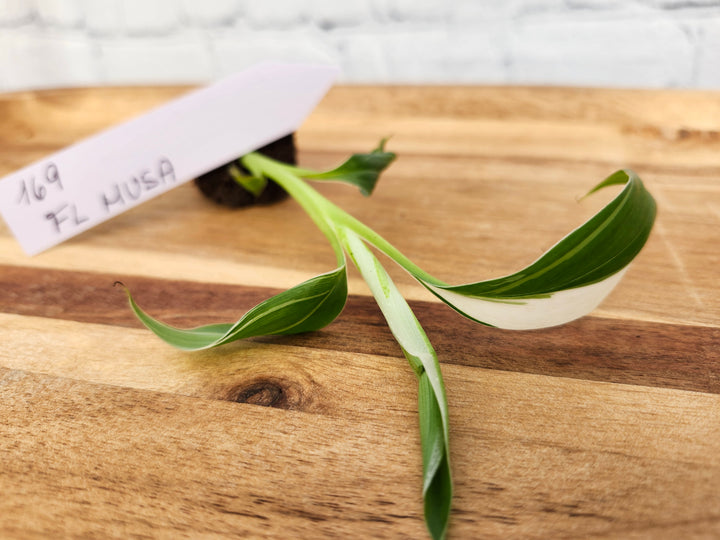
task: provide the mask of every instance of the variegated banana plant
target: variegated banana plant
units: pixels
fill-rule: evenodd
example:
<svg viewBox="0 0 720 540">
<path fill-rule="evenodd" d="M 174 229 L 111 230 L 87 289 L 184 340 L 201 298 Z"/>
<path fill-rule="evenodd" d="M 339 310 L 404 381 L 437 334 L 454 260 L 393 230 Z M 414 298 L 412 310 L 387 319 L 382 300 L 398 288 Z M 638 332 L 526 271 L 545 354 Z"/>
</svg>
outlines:
<svg viewBox="0 0 720 540">
<path fill-rule="evenodd" d="M 305 210 L 328 239 L 337 257 L 337 268 L 308 280 L 260 303 L 234 323 L 208 325 L 187 330 L 171 327 L 151 317 L 138 306 L 128 292 L 131 307 L 145 326 L 171 345 L 186 350 L 206 349 L 253 336 L 301 333 L 320 329 L 334 320 L 341 312 L 347 299 L 346 254 L 350 257 L 367 283 L 400 347 L 418 378 L 419 413 L 423 471 L 422 489 L 425 519 L 429 532 L 434 539 L 445 538 L 451 509 L 452 485 L 449 451 L 448 409 L 443 380 L 436 353 L 412 311 L 375 255 L 374 250 L 380 251 L 396 262 L 442 301 L 462 315 L 485 325 L 509 329 L 533 329 L 563 324 L 591 312 L 608 295 L 648 239 L 657 212 L 655 202 L 636 174 L 628 170 L 616 171 L 589 193 L 611 185 L 624 185 L 618 195 L 589 220 L 565 237 L 528 267 L 505 277 L 463 285 L 449 285 L 423 271 L 378 234 L 319 194 L 305 180 L 337 180 L 356 185 L 365 196 L 371 193 L 381 172 L 394 160 L 395 154 L 385 151 L 383 140 L 377 149 L 369 153 L 355 155 L 333 171 L 321 173 L 284 164 L 257 153 L 251 153 L 241 158 L 241 163 L 251 174 L 245 177 L 235 175 L 236 181 L 258 188 L 270 178 L 284 188 Z"/>
</svg>

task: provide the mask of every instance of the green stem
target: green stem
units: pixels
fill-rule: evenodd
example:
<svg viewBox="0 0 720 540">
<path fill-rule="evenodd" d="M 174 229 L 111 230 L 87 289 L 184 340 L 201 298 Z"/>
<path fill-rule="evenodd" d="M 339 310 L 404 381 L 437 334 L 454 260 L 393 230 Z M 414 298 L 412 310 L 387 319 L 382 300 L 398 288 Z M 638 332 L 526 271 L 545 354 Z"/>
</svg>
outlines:
<svg viewBox="0 0 720 540">
<path fill-rule="evenodd" d="M 344 254 L 334 227 L 323 208 L 327 204 L 331 204 L 292 172 L 288 166 L 257 153 L 250 153 L 241 158 L 242 164 L 256 176 L 266 176 L 271 178 L 288 192 L 303 208 L 313 221 L 328 239 L 336 255 L 338 265 L 345 265 Z"/>
<path fill-rule="evenodd" d="M 450 472 L 448 410 L 444 384 L 436 354 L 419 322 L 387 273 L 365 242 L 371 244 L 394 260 L 416 277 L 434 284 L 442 284 L 417 266 L 377 233 L 332 203 L 312 188 L 297 175 L 301 170 L 273 160 L 259 154 L 252 153 L 241 158 L 242 164 L 256 176 L 269 176 L 286 190 L 304 209 L 329 240 L 341 265 L 345 264 L 344 252 L 348 253 L 371 290 L 391 330 L 419 381 L 419 408 L 421 443 L 423 459 L 423 493 L 426 523 L 433 538 L 437 540 L 444 538 L 447 530 L 452 496 L 452 481 Z"/>
<path fill-rule="evenodd" d="M 415 277 L 423 281 L 440 286 L 447 284 L 429 274 L 414 263 L 401 252 L 380 235 L 372 229 L 335 205 L 332 205 L 331 214 L 334 221 L 341 224 L 352 231 L 389 257 Z"/>
<path fill-rule="evenodd" d="M 243 165 L 257 175 L 262 171 L 285 189 L 306 211 L 321 230 L 331 242 L 336 252 L 341 249 L 337 243 L 337 226 L 342 226 L 353 231 L 393 260 L 418 279 L 434 285 L 443 286 L 447 284 L 424 271 L 390 243 L 375 231 L 340 208 L 324 197 L 297 176 L 296 172 L 305 170 L 291 167 L 256 153 L 251 153 L 242 158 Z"/>
<path fill-rule="evenodd" d="M 425 521 L 434 540 L 444 539 L 447 529 L 452 497 L 452 483 L 449 456 L 449 428 L 448 409 L 444 384 L 437 356 L 424 331 L 411 309 L 383 267 L 361 237 L 345 227 L 339 227 L 339 233 L 341 242 L 368 285 L 380 308 L 392 333 L 418 378 L 419 383 L 418 396 L 421 446 L 423 459 L 423 496 L 425 503 Z"/>
</svg>

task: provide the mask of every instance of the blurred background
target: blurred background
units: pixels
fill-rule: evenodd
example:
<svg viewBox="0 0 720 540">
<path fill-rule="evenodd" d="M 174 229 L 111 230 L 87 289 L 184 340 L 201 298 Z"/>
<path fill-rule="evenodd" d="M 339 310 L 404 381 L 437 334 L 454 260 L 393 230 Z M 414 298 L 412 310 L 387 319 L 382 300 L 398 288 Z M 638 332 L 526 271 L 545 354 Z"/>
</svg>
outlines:
<svg viewBox="0 0 720 540">
<path fill-rule="evenodd" d="M 239 70 L 260 60 L 317 61 L 337 64 L 342 70 L 341 83 L 460 83 L 662 88 L 720 88 L 720 1 L 702 0 L 199 0 L 0 0 L 0 91 L 72 86 L 186 83 L 202 83 Z"/>
</svg>

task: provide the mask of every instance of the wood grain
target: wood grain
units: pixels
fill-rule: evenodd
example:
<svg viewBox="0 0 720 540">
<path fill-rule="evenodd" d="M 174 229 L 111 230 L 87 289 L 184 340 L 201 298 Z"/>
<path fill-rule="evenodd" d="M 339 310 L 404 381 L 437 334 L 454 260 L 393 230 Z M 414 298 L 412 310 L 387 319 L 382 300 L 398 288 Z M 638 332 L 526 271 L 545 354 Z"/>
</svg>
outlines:
<svg viewBox="0 0 720 540">
<path fill-rule="evenodd" d="M 407 452 L 415 440 L 413 391 L 386 391 L 402 381 L 388 380 L 384 398 L 371 402 L 375 418 L 347 411 L 344 415 L 285 411 L 129 389 L 11 371 L 2 378 L 3 438 L 4 469 L 3 486 L 14 497 L 2 499 L 4 526 L 10 533 L 17 527 L 45 534 L 105 532 L 118 536 L 150 533 L 154 536 L 206 534 L 323 537 L 349 536 L 422 537 L 417 501 L 419 459 Z M 457 479 L 456 507 L 451 533 L 460 539 L 482 535 L 501 538 L 513 535 L 531 538 L 623 535 L 632 532 L 655 538 L 659 527 L 687 522 L 686 531 L 700 530 L 711 536 L 720 530 L 716 478 L 720 472 L 717 418 L 720 402 L 716 396 L 489 371 L 450 366 L 446 371 L 451 397 L 454 472 Z M 355 394 L 341 365 L 332 378 L 349 395 Z M 473 423 L 463 422 L 465 414 L 476 415 Z M 397 421 L 388 429 L 389 415 Z"/>
<path fill-rule="evenodd" d="M 720 291 L 717 280 L 720 209 L 720 96 L 716 92 L 403 86 L 334 88 L 297 133 L 300 163 L 317 168 L 334 165 L 352 152 L 370 149 L 386 134 L 399 157 L 369 200 L 344 186 L 322 185 L 319 190 L 388 238 L 420 266 L 450 282 L 462 282 L 501 275 L 526 265 L 609 199 L 611 192 L 577 203 L 575 199 L 616 168 L 633 166 L 658 200 L 660 212 L 651 240 L 614 293 L 593 315 L 562 327 L 530 332 L 506 332 L 475 325 L 451 312 L 395 267 L 390 269 L 440 354 L 451 415 L 451 453 L 456 492 L 449 538 L 720 538 L 720 353 Z M 240 212 L 214 207 L 187 184 L 37 257 L 25 258 L 3 224 L 0 233 L 0 538 L 169 538 L 423 538 L 415 379 L 358 275 L 351 272 L 351 295 L 340 319 L 321 331 L 299 336 L 260 338 L 199 354 L 176 352 L 137 324 L 114 280 L 124 280 L 144 307 L 167 322 L 182 326 L 233 320 L 267 296 L 332 267 L 335 258 L 311 222 L 292 201 Z M 188 91 L 188 87 L 54 90 L 0 95 L 0 175 Z"/>
<path fill-rule="evenodd" d="M 444 362 L 470 366 L 623 383 L 720 393 L 720 375 L 717 371 L 719 328 L 588 317 L 564 326 L 542 330 L 509 332 L 480 326 L 436 302 L 411 301 L 411 305 Z M 124 293 L 111 286 L 118 278 L 127 284 L 143 307 L 167 323 L 188 328 L 204 324 L 236 321 L 246 310 L 281 290 L 237 285 L 211 284 L 120 275 L 33 269 L 7 266 L 0 268 L 0 312 L 83 322 L 143 328 L 128 308 Z M 353 294 L 340 318 L 327 328 L 307 335 L 254 338 L 252 342 L 290 345 L 347 352 L 403 357 L 372 298 Z M 599 336 L 597 340 L 584 340 L 587 335 Z"/>
</svg>

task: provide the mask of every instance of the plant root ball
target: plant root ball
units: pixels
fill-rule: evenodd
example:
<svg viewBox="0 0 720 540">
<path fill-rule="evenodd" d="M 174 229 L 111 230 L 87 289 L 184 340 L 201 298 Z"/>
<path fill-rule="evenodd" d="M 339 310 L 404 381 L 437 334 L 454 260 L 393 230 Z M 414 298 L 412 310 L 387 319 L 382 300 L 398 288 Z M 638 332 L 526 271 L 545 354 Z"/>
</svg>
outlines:
<svg viewBox="0 0 720 540">
<path fill-rule="evenodd" d="M 195 184 L 206 197 L 219 204 L 233 208 L 238 208 L 258 204 L 271 204 L 284 199 L 288 196 L 284 189 L 272 180 L 268 180 L 265 189 L 257 196 L 247 190 L 235 181 L 230 174 L 229 169 L 233 164 L 240 170 L 243 175 L 250 175 L 249 171 L 242 166 L 238 159 L 217 168 L 195 179 Z M 294 165 L 296 164 L 296 149 L 294 141 L 294 134 L 290 134 L 267 145 L 257 150 L 257 152 L 276 160 Z"/>
</svg>

